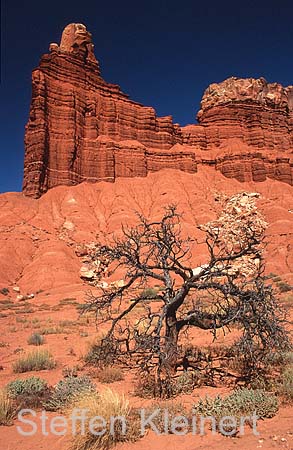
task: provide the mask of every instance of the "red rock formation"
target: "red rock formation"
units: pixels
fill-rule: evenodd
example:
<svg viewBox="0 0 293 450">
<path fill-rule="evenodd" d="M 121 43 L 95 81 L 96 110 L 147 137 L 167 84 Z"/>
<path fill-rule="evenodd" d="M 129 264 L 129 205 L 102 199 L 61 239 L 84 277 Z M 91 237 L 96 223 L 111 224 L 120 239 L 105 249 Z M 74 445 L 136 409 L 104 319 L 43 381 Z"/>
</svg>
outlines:
<svg viewBox="0 0 293 450">
<path fill-rule="evenodd" d="M 132 101 L 120 90 L 119 86 L 107 83 L 101 77 L 98 63 L 94 55 L 91 37 L 83 24 L 70 24 L 64 30 L 60 45 L 50 44 L 50 53 L 42 56 L 39 67 L 32 74 L 32 99 L 29 120 L 26 129 L 25 143 L 26 147 L 23 190 L 26 195 L 37 197 L 52 187 L 59 185 L 73 185 L 85 181 L 113 181 L 118 177 L 146 176 L 149 171 L 155 171 L 165 168 L 177 168 L 187 172 L 195 172 L 199 163 L 213 166 L 227 177 L 236 178 L 240 181 L 264 181 L 268 176 L 293 185 L 293 112 L 293 86 L 285 88 L 275 82 L 270 84 L 263 80 L 230 78 L 222 83 L 211 85 L 204 94 L 198 116 L 199 124 L 182 127 L 173 123 L 171 116 L 157 117 L 154 109 Z"/>
</svg>

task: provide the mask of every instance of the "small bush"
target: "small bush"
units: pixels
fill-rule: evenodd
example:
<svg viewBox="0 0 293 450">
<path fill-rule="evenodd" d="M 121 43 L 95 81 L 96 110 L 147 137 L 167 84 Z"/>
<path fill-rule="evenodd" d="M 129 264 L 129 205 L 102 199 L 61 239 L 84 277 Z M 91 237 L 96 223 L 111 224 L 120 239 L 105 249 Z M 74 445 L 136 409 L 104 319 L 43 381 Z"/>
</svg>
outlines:
<svg viewBox="0 0 293 450">
<path fill-rule="evenodd" d="M 96 392 L 96 388 L 89 377 L 85 376 L 77 377 L 67 377 L 64 379 L 59 381 L 55 387 L 50 399 L 46 402 L 45 407 L 48 410 L 53 411 L 62 410 L 70 404 L 74 399 L 83 395 Z"/>
<path fill-rule="evenodd" d="M 169 424 L 176 416 L 182 416 L 187 419 L 190 419 L 190 412 L 186 409 L 182 403 L 170 401 L 160 401 L 154 403 L 148 408 L 146 408 L 146 417 L 151 416 L 155 411 L 160 410 L 155 416 L 153 422 L 155 426 L 161 433 L 170 433 Z M 168 424 L 166 424 L 165 413 L 166 411 L 168 415 Z M 176 429 L 182 431 L 183 428 L 180 426 Z"/>
<path fill-rule="evenodd" d="M 182 394 L 191 394 L 197 384 L 198 380 L 196 373 L 192 372 L 184 372 L 178 376 L 173 380 L 172 387 L 172 391 L 174 396 L 176 396 Z"/>
<path fill-rule="evenodd" d="M 292 402 L 293 400 L 293 366 L 286 368 L 283 373 L 281 379 L 280 394 L 284 397 L 285 401 Z"/>
<path fill-rule="evenodd" d="M 28 339 L 28 341 L 27 341 L 29 345 L 33 345 L 38 346 L 43 345 L 45 341 L 44 337 L 38 333 L 33 333 Z"/>
<path fill-rule="evenodd" d="M 140 437 L 140 427 L 138 419 L 130 408 L 128 400 L 124 396 L 120 396 L 109 389 L 99 394 L 93 394 L 80 397 L 77 401 L 73 403 L 68 411 L 70 417 L 74 409 L 87 410 L 88 421 L 85 425 L 85 435 L 78 431 L 72 442 L 69 450 L 93 450 L 108 449 L 120 442 L 135 441 Z M 102 435 L 96 436 L 90 431 L 89 426 L 90 419 L 97 416 L 102 416 L 107 422 L 106 432 Z M 111 418 L 119 416 L 125 418 L 127 426 L 125 434 L 120 420 L 116 420 L 114 424 L 114 432 L 110 432 L 110 422 Z"/>
<path fill-rule="evenodd" d="M 77 326 L 77 325 L 76 321 L 68 320 L 64 320 L 59 322 L 59 326 L 62 328 L 67 327 L 73 327 Z"/>
<path fill-rule="evenodd" d="M 138 396 L 142 398 L 152 398 L 159 397 L 158 392 L 158 388 L 155 377 L 150 374 L 146 375 L 142 374 L 137 379 L 134 391 L 134 395 Z"/>
<path fill-rule="evenodd" d="M 141 298 L 146 299 L 153 299 L 157 298 L 158 293 L 156 289 L 151 287 L 148 287 L 144 289 L 141 294 Z"/>
<path fill-rule="evenodd" d="M 98 367 L 103 368 L 113 364 L 117 355 L 120 351 L 118 343 L 113 339 L 105 339 L 105 336 L 102 335 L 96 339 L 96 341 L 90 344 L 88 351 L 84 358 L 86 363 L 91 364 Z"/>
<path fill-rule="evenodd" d="M 46 390 L 48 386 L 46 381 L 38 377 L 33 376 L 25 379 L 18 379 L 10 382 L 6 387 L 7 391 L 12 398 L 16 398 L 20 395 L 39 395 Z"/>
<path fill-rule="evenodd" d="M 208 397 L 199 401 L 193 408 L 193 414 L 203 417 L 214 417 L 217 423 L 224 417 L 231 416 L 237 419 L 244 416 L 252 416 L 254 413 L 259 419 L 268 418 L 275 416 L 278 410 L 278 402 L 277 397 L 261 389 L 254 390 L 245 388 L 241 389 L 237 389 L 228 396 L 224 398 L 217 396 L 216 398 L 212 399 Z"/>
<path fill-rule="evenodd" d="M 124 375 L 122 371 L 120 369 L 113 367 L 107 367 L 105 368 L 100 370 L 97 375 L 98 380 L 102 383 L 112 383 L 116 381 L 121 381 L 124 379 Z"/>
<path fill-rule="evenodd" d="M 54 368 L 56 364 L 48 350 L 44 350 L 38 349 L 18 359 L 13 365 L 13 371 L 16 373 L 22 373 L 31 371 L 35 371 L 46 370 Z"/>
<path fill-rule="evenodd" d="M 143 398 L 153 398 L 157 397 L 166 398 L 171 398 L 178 395 L 183 394 L 190 394 L 197 385 L 198 385 L 199 379 L 196 373 L 192 372 L 184 372 L 178 376 L 174 378 L 170 377 L 160 381 L 159 384 L 154 375 L 149 374 L 140 376 L 138 379 L 135 391 L 135 394 Z"/>
<path fill-rule="evenodd" d="M 50 391 L 47 382 L 41 378 L 32 376 L 26 379 L 18 379 L 10 382 L 6 387 L 7 392 L 11 398 L 17 400 L 17 403 L 24 407 L 36 407 L 41 406 L 43 401 L 48 397 Z"/>
<path fill-rule="evenodd" d="M 0 389 L 0 425 L 11 425 L 17 413 L 17 409 L 14 402 L 13 401 L 9 396 L 7 392 L 3 389 Z"/>
<path fill-rule="evenodd" d="M 56 327 L 52 327 L 44 328 L 40 329 L 39 332 L 42 335 L 59 334 L 69 334 L 68 331 L 63 328 L 59 326 L 54 326 Z"/>
<path fill-rule="evenodd" d="M 269 393 L 262 389 L 258 389 L 254 390 L 245 388 L 241 389 L 238 389 L 228 396 L 228 400 L 234 409 L 236 414 L 238 410 L 240 414 L 253 414 L 255 412 L 257 416 L 261 419 L 274 417 L 278 411 L 279 406 L 277 397 L 274 395 Z"/>
<path fill-rule="evenodd" d="M 66 367 L 62 370 L 62 374 L 64 378 L 72 377 L 76 377 L 78 376 L 78 372 L 79 368 L 78 366 L 74 366 L 72 367 Z"/>
<path fill-rule="evenodd" d="M 77 299 L 75 298 L 65 298 L 61 300 L 60 299 L 59 305 L 78 305 Z"/>
</svg>

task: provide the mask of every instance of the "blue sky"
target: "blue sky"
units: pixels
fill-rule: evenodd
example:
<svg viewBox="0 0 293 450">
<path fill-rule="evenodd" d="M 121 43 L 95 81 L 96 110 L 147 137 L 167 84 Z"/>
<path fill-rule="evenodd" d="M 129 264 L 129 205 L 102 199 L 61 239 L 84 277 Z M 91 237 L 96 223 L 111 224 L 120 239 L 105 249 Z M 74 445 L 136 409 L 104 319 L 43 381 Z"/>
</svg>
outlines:
<svg viewBox="0 0 293 450">
<path fill-rule="evenodd" d="M 286 1 L 208 1 L 143 1 L 114 0 L 107 2 L 96 0 L 82 2 L 73 0 L 42 2 L 33 0 L 25 2 L 4 0 L 2 4 L 0 114 L 1 133 L 0 150 L 0 192 L 21 191 L 24 153 L 23 135 L 29 109 L 31 90 L 31 70 L 38 65 L 39 57 L 48 51 L 49 42 L 59 42 L 62 29 L 70 22 L 83 22 L 93 34 L 96 56 L 100 63 L 103 77 L 110 82 L 116 83 L 135 100 L 154 107 L 159 115 L 173 115 L 175 121 L 183 125 L 194 122 L 203 91 L 211 82 L 219 82 L 230 76 L 247 77 L 265 77 L 269 82 L 277 81 L 285 85 L 293 84 L 293 25 L 293 1 Z"/>
</svg>

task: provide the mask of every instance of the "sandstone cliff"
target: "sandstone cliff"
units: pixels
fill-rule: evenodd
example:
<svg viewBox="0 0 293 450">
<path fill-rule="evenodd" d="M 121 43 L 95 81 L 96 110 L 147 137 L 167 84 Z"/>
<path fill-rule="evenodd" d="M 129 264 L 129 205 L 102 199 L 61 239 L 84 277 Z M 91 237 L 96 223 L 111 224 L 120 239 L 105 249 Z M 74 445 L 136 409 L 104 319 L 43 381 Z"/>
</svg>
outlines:
<svg viewBox="0 0 293 450">
<path fill-rule="evenodd" d="M 173 123 L 171 116 L 157 117 L 154 109 L 132 101 L 115 85 L 105 82 L 101 76 L 99 66 L 94 54 L 91 35 L 82 24 L 69 24 L 63 32 L 60 45 L 50 44 L 50 53 L 43 56 L 38 67 L 32 73 L 32 97 L 30 115 L 25 134 L 25 158 L 23 192 L 29 196 L 38 197 L 51 188 L 58 185 L 74 185 L 84 181 L 113 181 L 119 177 L 140 177 L 164 168 L 175 168 L 192 173 L 197 171 L 199 165 L 209 165 L 220 171 L 227 177 L 245 181 L 263 181 L 267 178 L 273 178 L 293 185 L 293 86 L 285 88 L 276 83 L 268 83 L 264 80 L 230 78 L 219 84 L 213 84 L 205 91 L 197 117 L 199 123 L 182 127 Z"/>
</svg>

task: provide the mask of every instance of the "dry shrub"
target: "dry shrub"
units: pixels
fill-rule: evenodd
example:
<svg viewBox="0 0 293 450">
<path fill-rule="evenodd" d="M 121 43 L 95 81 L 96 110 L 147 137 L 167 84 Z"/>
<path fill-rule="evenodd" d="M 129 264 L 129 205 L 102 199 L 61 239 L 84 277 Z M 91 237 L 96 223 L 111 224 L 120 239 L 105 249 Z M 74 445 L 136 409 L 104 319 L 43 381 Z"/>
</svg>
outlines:
<svg viewBox="0 0 293 450">
<path fill-rule="evenodd" d="M 99 394 L 90 394 L 79 397 L 71 406 L 68 411 L 69 418 L 76 408 L 80 410 L 87 410 L 87 420 L 85 424 L 85 433 L 82 434 L 80 429 L 77 429 L 77 434 L 75 435 L 69 450 L 106 450 L 120 442 L 135 441 L 140 437 L 140 425 L 138 420 L 131 408 L 128 401 L 125 397 L 113 392 L 111 389 L 107 389 Z M 103 435 L 97 436 L 92 433 L 90 429 L 90 420 L 98 416 L 106 420 L 106 431 Z M 111 417 L 124 417 L 127 425 L 125 434 L 120 420 L 115 420 L 112 432 L 110 426 Z M 101 427 L 97 427 L 96 432 L 101 431 Z"/>
<path fill-rule="evenodd" d="M 286 402 L 293 402 L 293 365 L 286 368 L 285 369 L 281 377 L 280 393 Z"/>
<path fill-rule="evenodd" d="M 90 364 L 100 368 L 104 368 L 105 367 L 110 366 L 114 363 L 118 356 L 120 351 L 119 345 L 117 341 L 112 337 L 107 339 L 106 335 L 100 335 L 94 342 L 90 343 L 87 354 L 85 355 L 84 359 L 87 364 Z"/>
<path fill-rule="evenodd" d="M 190 394 L 199 383 L 198 373 L 190 371 L 185 371 L 178 375 L 173 377 L 172 376 L 166 377 L 163 379 L 157 379 L 154 375 L 150 373 L 146 374 L 142 374 L 138 377 L 135 389 L 135 394 L 143 398 L 154 398 L 158 397 L 167 399 L 170 398 L 175 397 L 181 394 Z"/>
<path fill-rule="evenodd" d="M 146 417 L 150 417 L 153 414 L 155 414 L 152 421 L 160 433 L 172 433 L 169 427 L 170 421 L 180 416 L 186 418 L 187 420 L 190 419 L 190 411 L 181 403 L 173 401 L 160 401 L 153 403 L 150 407 L 146 409 L 145 413 Z M 184 426 L 177 425 L 179 426 L 175 429 L 180 432 L 184 430 Z M 166 424 L 166 417 L 168 418 Z"/>
<path fill-rule="evenodd" d="M 42 335 L 38 333 L 33 333 L 28 339 L 28 344 L 31 345 L 39 346 L 44 344 L 45 340 L 43 336 L 44 335 Z"/>
<path fill-rule="evenodd" d="M 78 365 L 76 365 L 72 367 L 66 367 L 62 370 L 62 374 L 64 378 L 67 378 L 78 377 L 78 373 L 80 369 Z"/>
<path fill-rule="evenodd" d="M 97 376 L 98 380 L 102 383 L 111 383 L 124 380 L 124 376 L 123 372 L 119 369 L 114 367 L 105 367 L 105 368 L 98 371 Z"/>
</svg>

